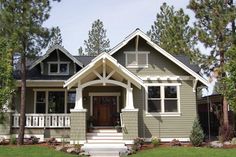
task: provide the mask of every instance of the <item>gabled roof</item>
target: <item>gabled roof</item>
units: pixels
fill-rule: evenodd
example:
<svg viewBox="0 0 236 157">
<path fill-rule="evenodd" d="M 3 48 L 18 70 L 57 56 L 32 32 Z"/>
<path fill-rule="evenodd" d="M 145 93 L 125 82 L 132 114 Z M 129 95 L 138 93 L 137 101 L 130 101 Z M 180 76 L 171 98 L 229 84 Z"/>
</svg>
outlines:
<svg viewBox="0 0 236 157">
<path fill-rule="evenodd" d="M 111 56 L 123 47 L 131 40 L 137 36 L 139 36 L 146 40 L 147 44 L 148 44 L 163 55 L 179 66 L 181 68 L 187 72 L 205 85 L 208 85 L 208 83 L 206 79 L 205 79 L 197 73 L 192 69 L 186 65 L 169 53 L 160 47 L 152 41 L 151 40 L 146 34 L 139 29 L 137 29 L 129 35 L 120 43 L 112 49 L 109 53 Z"/>
<path fill-rule="evenodd" d="M 116 67 L 118 71 L 123 73 L 124 75 L 128 77 L 131 82 L 132 83 L 139 88 L 141 88 L 141 86 L 144 86 L 143 82 L 139 77 L 135 75 L 120 64 L 119 64 L 117 60 L 112 57 L 112 56 L 105 52 L 103 53 L 102 53 L 93 59 L 89 64 L 74 75 L 71 77 L 66 81 L 65 82 L 64 87 L 67 87 L 69 89 L 77 83 L 79 78 L 90 69 L 93 68 L 96 63 L 103 59 L 107 59 L 108 60 Z"/>
<path fill-rule="evenodd" d="M 75 63 L 79 65 L 81 67 L 83 67 L 83 64 L 73 56 L 63 47 L 59 45 L 55 45 L 53 46 L 49 49 L 48 49 L 46 53 L 32 64 L 29 69 L 30 70 L 33 68 L 49 56 L 54 50 L 58 49 L 63 53 Z"/>
</svg>

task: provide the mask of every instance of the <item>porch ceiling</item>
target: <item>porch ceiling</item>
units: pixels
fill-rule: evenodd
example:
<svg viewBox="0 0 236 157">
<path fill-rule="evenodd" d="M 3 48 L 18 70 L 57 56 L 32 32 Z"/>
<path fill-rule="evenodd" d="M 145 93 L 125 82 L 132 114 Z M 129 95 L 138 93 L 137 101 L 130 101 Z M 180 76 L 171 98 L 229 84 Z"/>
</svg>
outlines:
<svg viewBox="0 0 236 157">
<path fill-rule="evenodd" d="M 118 63 L 115 59 L 108 54 L 107 53 L 103 53 L 98 56 L 88 65 L 65 82 L 64 87 L 66 87 L 69 89 L 74 86 L 81 85 L 83 88 L 83 84 L 85 86 L 90 82 L 94 82 L 94 83 L 98 82 L 100 84 L 102 83 L 103 85 L 112 84 L 113 82 L 117 82 L 120 84 L 126 84 L 129 82 L 136 86 L 136 87 L 141 88 L 142 85 L 143 87 L 143 81 L 138 77 L 129 71 L 124 67 Z"/>
</svg>

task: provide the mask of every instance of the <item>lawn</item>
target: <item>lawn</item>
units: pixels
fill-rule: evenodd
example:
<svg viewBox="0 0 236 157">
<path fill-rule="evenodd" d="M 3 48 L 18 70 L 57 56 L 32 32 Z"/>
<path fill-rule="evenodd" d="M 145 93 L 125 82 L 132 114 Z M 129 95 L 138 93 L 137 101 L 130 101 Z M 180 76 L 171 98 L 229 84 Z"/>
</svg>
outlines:
<svg viewBox="0 0 236 157">
<path fill-rule="evenodd" d="M 130 157 L 157 157 L 155 156 L 164 157 L 236 157 L 236 149 L 223 149 L 203 148 L 183 147 L 167 147 L 165 148 L 158 148 L 147 150 L 141 151 L 136 154 L 135 154 Z M 77 155 L 72 155 L 57 151 L 51 148 L 40 146 L 23 146 L 19 147 L 15 146 L 0 146 L 0 157 L 74 157 Z"/>
<path fill-rule="evenodd" d="M 205 148 L 201 148 L 187 147 L 189 148 L 183 147 L 169 147 L 167 148 L 158 148 L 147 150 L 142 151 L 137 153 L 137 154 L 132 155 L 132 157 L 172 157 L 236 157 L 236 149 L 221 149 Z"/>
<path fill-rule="evenodd" d="M 22 147 L 14 146 L 0 146 L 0 157 L 74 157 L 77 155 L 72 155 L 57 151 L 51 148 L 40 146 L 20 146 Z"/>
</svg>

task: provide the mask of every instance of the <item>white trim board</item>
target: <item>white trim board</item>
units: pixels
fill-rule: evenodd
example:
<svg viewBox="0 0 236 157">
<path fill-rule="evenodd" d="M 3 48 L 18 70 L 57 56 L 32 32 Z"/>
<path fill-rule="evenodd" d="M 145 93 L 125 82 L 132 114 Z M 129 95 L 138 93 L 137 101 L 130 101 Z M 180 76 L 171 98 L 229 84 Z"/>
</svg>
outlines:
<svg viewBox="0 0 236 157">
<path fill-rule="evenodd" d="M 135 37 L 137 36 L 141 36 L 142 38 L 146 40 L 147 44 L 148 44 L 163 55 L 179 66 L 181 68 L 190 74 L 195 78 L 200 81 L 205 85 L 208 86 L 208 81 L 198 74 L 184 64 L 173 56 L 163 49 L 157 45 L 153 42 L 151 40 L 146 34 L 139 29 L 137 29 L 127 37 L 120 43 L 112 49 L 109 53 L 111 56 L 123 47 L 131 40 Z"/>
</svg>

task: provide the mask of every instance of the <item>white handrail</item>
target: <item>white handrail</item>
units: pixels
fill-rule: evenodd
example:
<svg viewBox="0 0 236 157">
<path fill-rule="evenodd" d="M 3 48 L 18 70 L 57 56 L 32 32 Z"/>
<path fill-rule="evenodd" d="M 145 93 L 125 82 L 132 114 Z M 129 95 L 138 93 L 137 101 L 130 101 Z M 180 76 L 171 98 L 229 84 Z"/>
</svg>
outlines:
<svg viewBox="0 0 236 157">
<path fill-rule="evenodd" d="M 28 128 L 69 128 L 70 126 L 70 114 L 25 114 L 26 118 L 26 123 L 25 127 Z M 20 114 L 13 114 L 13 123 L 12 127 L 19 127 Z"/>
</svg>

